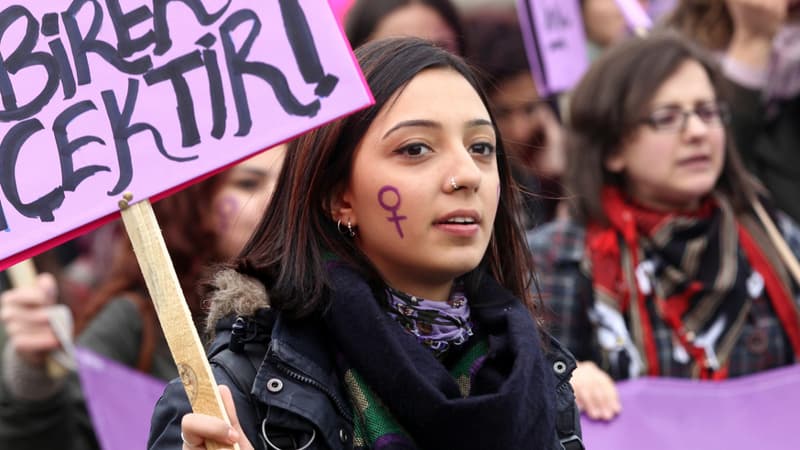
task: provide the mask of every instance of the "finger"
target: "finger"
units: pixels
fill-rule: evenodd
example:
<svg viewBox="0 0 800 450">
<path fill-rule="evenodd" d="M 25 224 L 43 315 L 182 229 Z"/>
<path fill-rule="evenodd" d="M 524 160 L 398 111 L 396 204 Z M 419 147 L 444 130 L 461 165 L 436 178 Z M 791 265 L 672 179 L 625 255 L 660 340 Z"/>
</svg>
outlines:
<svg viewBox="0 0 800 450">
<path fill-rule="evenodd" d="M 55 304 L 57 300 L 58 294 L 57 282 L 55 278 L 52 274 L 48 273 L 43 273 L 38 276 L 37 281 L 37 286 L 44 292 L 47 301 L 51 304 Z"/>
<path fill-rule="evenodd" d="M 189 413 L 183 416 L 181 424 L 181 430 L 183 434 L 184 442 L 184 448 L 190 448 L 203 447 L 206 441 L 210 441 L 226 445 L 233 445 L 234 441 L 229 439 L 231 428 L 225 421 L 219 418 L 202 414 Z"/>
<path fill-rule="evenodd" d="M 45 307 L 33 308 L 20 307 L 19 305 L 12 305 L 2 310 L 0 317 L 7 328 L 15 324 L 19 324 L 25 327 L 48 326 L 50 322 L 49 313 L 49 309 Z"/>
<path fill-rule="evenodd" d="M 60 348 L 60 343 L 56 337 L 51 334 L 41 333 L 30 335 L 14 336 L 9 338 L 9 343 L 14 351 L 23 356 L 37 356 L 44 355 L 56 349 Z"/>
<path fill-rule="evenodd" d="M 611 408 L 615 415 L 621 412 L 622 408 L 621 402 L 619 396 L 618 390 L 612 380 L 609 379 L 610 384 L 610 388 L 608 392 L 609 394 L 609 404 Z"/>
<path fill-rule="evenodd" d="M 605 419 L 605 415 L 604 406 L 602 400 L 602 392 L 598 391 L 598 387 L 594 382 L 591 385 L 587 387 L 585 396 L 586 412 L 589 417 L 596 420 L 601 420 Z"/>
<path fill-rule="evenodd" d="M 620 408 L 616 387 L 611 378 L 605 372 L 600 372 L 597 380 L 598 384 L 596 392 L 598 396 L 597 400 L 600 408 L 600 417 L 605 420 L 610 420 L 619 412 Z"/>
<path fill-rule="evenodd" d="M 239 444 L 241 450 L 252 450 L 253 446 L 248 440 L 239 422 L 231 391 L 227 385 L 219 385 L 219 391 L 232 428 L 231 439 Z"/>
<path fill-rule="evenodd" d="M 55 297 L 53 293 L 49 293 L 38 286 L 33 286 L 16 288 L 6 292 L 0 297 L 0 304 L 2 308 L 13 306 L 28 307 L 34 308 L 37 307 L 49 306 L 55 303 Z"/>
</svg>

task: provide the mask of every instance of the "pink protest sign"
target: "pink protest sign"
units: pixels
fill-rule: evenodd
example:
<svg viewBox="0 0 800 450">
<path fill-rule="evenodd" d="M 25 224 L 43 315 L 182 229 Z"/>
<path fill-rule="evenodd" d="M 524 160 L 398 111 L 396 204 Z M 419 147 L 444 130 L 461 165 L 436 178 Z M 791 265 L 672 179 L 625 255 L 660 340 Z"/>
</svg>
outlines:
<svg viewBox="0 0 800 450">
<path fill-rule="evenodd" d="M 326 0 L 284 0 L 256 2 L 244 0 L 59 0 L 37 1 L 12 0 L 0 6 L 0 231 L 0 269 L 111 217 L 124 191 L 132 193 L 135 201 L 158 197 L 259 151 L 370 104 L 372 99 L 347 42 Z"/>
<path fill-rule="evenodd" d="M 530 65 L 537 88 L 541 94 L 546 95 L 567 91 L 575 85 L 589 66 L 585 35 L 580 8 L 577 0 L 518 0 L 517 10 Z"/>
<path fill-rule="evenodd" d="M 328 0 L 331 7 L 336 17 L 340 24 L 344 24 L 347 13 L 352 6 L 355 0 Z"/>
<path fill-rule="evenodd" d="M 653 25 L 652 20 L 645 9 L 638 0 L 615 0 L 622 13 L 629 28 L 633 30 L 649 30 Z"/>
</svg>

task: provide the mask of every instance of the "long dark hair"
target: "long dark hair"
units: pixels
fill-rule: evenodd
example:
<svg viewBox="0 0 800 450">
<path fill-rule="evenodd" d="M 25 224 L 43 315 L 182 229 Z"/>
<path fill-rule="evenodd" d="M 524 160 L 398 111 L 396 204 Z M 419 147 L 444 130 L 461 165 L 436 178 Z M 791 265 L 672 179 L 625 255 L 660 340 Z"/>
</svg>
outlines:
<svg viewBox="0 0 800 450">
<path fill-rule="evenodd" d="M 346 34 L 353 48 L 359 47 L 367 42 L 377 26 L 384 18 L 399 8 L 416 3 L 430 7 L 438 13 L 455 34 L 458 54 L 465 54 L 466 43 L 462 24 L 457 10 L 450 0 L 357 0 L 346 16 Z"/>
<path fill-rule="evenodd" d="M 683 62 L 690 60 L 700 63 L 708 75 L 717 94 L 721 93 L 719 74 L 712 62 L 704 52 L 671 31 L 643 38 L 632 38 L 614 47 L 594 63 L 572 94 L 570 106 L 570 119 L 567 126 L 566 150 L 568 159 L 566 183 L 575 200 L 575 213 L 579 220 L 607 223 L 601 204 L 600 195 L 603 186 L 612 185 L 623 187 L 624 177 L 607 170 L 603 161 L 620 150 L 623 142 L 634 131 L 637 120 L 644 115 L 653 96 L 666 79 L 673 75 Z M 728 197 L 737 213 L 747 209 L 755 189 L 752 179 L 747 173 L 733 144 L 732 134 L 726 124 L 727 134 L 724 165 L 715 189 Z"/>
<path fill-rule="evenodd" d="M 335 192 L 341 192 L 351 175 L 355 149 L 376 116 L 416 75 L 427 69 L 446 68 L 458 72 L 472 85 L 488 110 L 488 101 L 472 71 L 462 59 L 423 40 L 412 38 L 400 38 L 372 42 L 356 50 L 356 55 L 375 100 L 375 105 L 301 136 L 290 145 L 270 207 L 240 256 L 236 269 L 261 280 L 268 288 L 272 306 L 296 318 L 322 311 L 326 305 L 326 290 L 330 289 L 324 263 L 332 257 L 346 263 L 360 272 L 375 289 L 383 283 L 378 272 L 352 240 L 341 234 L 332 218 L 331 201 Z M 517 221 L 517 189 L 511 177 L 502 142 L 498 137 L 497 153 L 501 195 L 489 247 L 478 268 L 464 276 L 468 293 L 474 289 L 481 274 L 488 273 L 534 310 L 530 288 L 532 264 L 522 231 Z"/>
</svg>

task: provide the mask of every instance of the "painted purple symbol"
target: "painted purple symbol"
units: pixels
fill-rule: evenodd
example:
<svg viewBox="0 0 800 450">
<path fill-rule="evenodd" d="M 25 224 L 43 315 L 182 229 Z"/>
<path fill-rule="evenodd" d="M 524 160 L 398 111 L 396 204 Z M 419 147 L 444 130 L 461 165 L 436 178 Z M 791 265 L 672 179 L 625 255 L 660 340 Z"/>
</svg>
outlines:
<svg viewBox="0 0 800 450">
<path fill-rule="evenodd" d="M 239 203 L 236 198 L 230 195 L 225 195 L 216 206 L 216 211 L 219 216 L 219 230 L 222 234 L 228 232 L 232 227 L 236 219 L 236 217 L 239 211 Z"/>
<path fill-rule="evenodd" d="M 403 240 L 404 235 L 400 225 L 400 220 L 406 220 L 408 217 L 399 215 L 397 213 L 401 204 L 401 197 L 398 189 L 388 185 L 381 188 L 378 194 L 378 200 L 382 208 L 392 213 L 392 217 L 387 217 L 387 221 L 394 222 L 399 235 Z M 396 197 L 396 202 L 393 206 L 388 204 L 384 201 L 384 197 L 387 192 L 393 192 Z"/>
</svg>

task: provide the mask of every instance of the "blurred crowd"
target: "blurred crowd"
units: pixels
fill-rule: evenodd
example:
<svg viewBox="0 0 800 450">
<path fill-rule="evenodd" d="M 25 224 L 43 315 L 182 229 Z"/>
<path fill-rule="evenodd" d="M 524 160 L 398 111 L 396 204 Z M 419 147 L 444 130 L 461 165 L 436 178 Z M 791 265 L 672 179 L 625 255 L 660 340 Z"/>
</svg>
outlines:
<svg viewBox="0 0 800 450">
<path fill-rule="evenodd" d="M 800 0 L 676 0 L 672 2 L 638 1 L 643 10 L 653 12 L 654 27 L 643 37 L 632 30 L 615 0 L 580 0 L 591 66 L 573 90 L 542 95 L 531 74 L 528 54 L 515 8 L 488 5 L 462 9 L 447 0 L 356 0 L 346 16 L 345 31 L 353 48 L 387 37 L 418 36 L 459 55 L 479 70 L 520 197 L 520 218 L 536 268 L 535 292 L 546 330 L 571 351 L 579 363 L 571 379 L 579 408 L 592 418 L 610 420 L 623 411 L 614 381 L 645 376 L 656 376 L 721 380 L 797 363 L 800 356 L 800 280 L 796 262 L 800 254 L 800 204 L 796 200 L 800 183 Z M 74 369 L 56 374 L 46 368 L 68 339 L 137 370 L 167 380 L 178 376 L 128 241 L 119 224 L 112 223 L 34 258 L 40 276 L 32 286 L 14 286 L 0 273 L 0 448 L 98 449 Z M 239 254 L 267 208 L 284 158 L 285 145 L 258 155 L 153 205 L 193 317 L 199 327 L 208 312 L 200 288 L 212 268 Z M 67 306 L 68 314 L 51 313 L 58 304 Z"/>
</svg>

